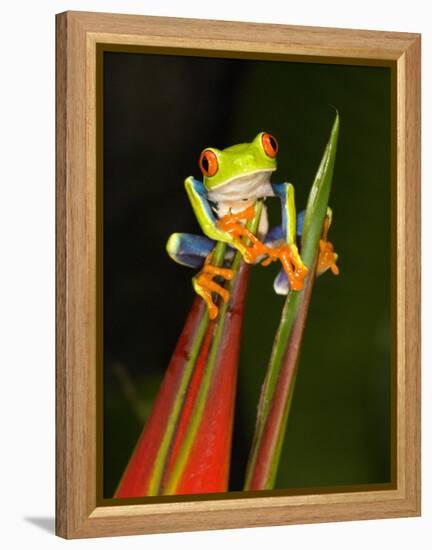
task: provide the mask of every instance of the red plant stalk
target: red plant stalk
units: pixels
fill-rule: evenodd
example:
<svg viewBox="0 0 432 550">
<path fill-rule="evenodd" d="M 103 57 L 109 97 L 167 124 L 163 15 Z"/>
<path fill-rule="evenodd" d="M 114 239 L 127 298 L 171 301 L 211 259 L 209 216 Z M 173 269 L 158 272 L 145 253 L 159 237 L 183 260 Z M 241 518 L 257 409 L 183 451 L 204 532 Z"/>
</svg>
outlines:
<svg viewBox="0 0 432 550">
<path fill-rule="evenodd" d="M 228 309 L 223 326 L 221 339 L 218 346 L 217 354 L 201 419 L 183 471 L 173 491 L 168 489 L 170 475 L 177 460 L 199 390 L 202 388 L 204 371 L 211 349 L 210 342 L 205 341 L 199 363 L 197 365 L 190 387 L 167 470 L 164 476 L 165 492 L 180 494 L 223 492 L 228 490 L 228 482 L 231 451 L 232 432 L 237 379 L 237 371 L 244 306 L 251 266 L 242 262 L 234 284 Z M 214 336 L 215 323 L 212 323 L 213 328 L 208 330 L 211 340 Z"/>
<path fill-rule="evenodd" d="M 169 419 L 169 415 L 178 392 L 183 372 L 186 365 L 191 345 L 197 332 L 198 324 L 205 314 L 206 307 L 201 298 L 196 296 L 179 339 L 153 406 L 152 410 L 123 475 L 115 494 L 119 498 L 126 498 L 144 496 L 148 494 L 150 478 L 166 426 Z"/>
<path fill-rule="evenodd" d="M 228 482 L 238 361 L 244 306 L 251 266 L 242 261 L 240 253 L 236 253 L 232 266 L 235 277 L 228 285 L 230 298 L 227 304 L 219 304 L 220 310 L 217 319 L 209 322 L 205 304 L 201 298 L 196 297 L 187 319 L 147 422 L 129 461 L 115 494 L 116 499 L 166 494 L 185 494 L 223 492 L 228 490 Z M 261 211 L 260 207 L 252 224 L 255 228 Z M 222 257 L 226 248 L 223 244 Z"/>
</svg>

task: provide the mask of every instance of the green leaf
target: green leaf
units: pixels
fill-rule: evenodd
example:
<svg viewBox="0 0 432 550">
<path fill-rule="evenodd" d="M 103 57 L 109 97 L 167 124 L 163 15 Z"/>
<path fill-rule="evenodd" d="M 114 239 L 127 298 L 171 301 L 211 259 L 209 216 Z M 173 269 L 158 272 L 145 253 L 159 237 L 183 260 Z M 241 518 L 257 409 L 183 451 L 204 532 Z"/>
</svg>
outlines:
<svg viewBox="0 0 432 550">
<path fill-rule="evenodd" d="M 333 175 L 339 131 L 339 117 L 337 113 L 330 136 L 309 195 L 302 234 L 301 249 L 302 260 L 309 269 L 309 273 L 302 291 L 290 291 L 287 296 L 276 335 L 258 408 L 256 427 L 246 473 L 245 490 L 273 489 L 275 482 L 295 381 L 300 348 L 315 276 L 320 239 L 327 210 Z"/>
</svg>

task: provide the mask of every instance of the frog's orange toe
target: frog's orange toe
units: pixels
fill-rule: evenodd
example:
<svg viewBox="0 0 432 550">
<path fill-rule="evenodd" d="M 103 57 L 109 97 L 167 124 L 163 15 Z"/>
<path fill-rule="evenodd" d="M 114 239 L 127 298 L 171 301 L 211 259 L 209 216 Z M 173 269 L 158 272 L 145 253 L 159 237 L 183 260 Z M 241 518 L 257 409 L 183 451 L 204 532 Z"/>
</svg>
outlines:
<svg viewBox="0 0 432 550">
<path fill-rule="evenodd" d="M 334 248 L 332 243 L 326 240 L 321 239 L 319 245 L 320 250 L 319 253 L 317 269 L 317 275 L 320 275 L 329 269 L 331 270 L 334 275 L 339 275 L 339 269 L 336 263 L 338 256 L 334 251 Z"/>
<path fill-rule="evenodd" d="M 221 229 L 228 232 L 235 233 L 241 232 L 239 236 L 242 236 L 243 223 L 253 219 L 255 215 L 255 210 L 254 206 L 251 206 L 246 209 L 242 211 L 235 213 L 231 213 L 227 214 L 221 218 L 217 222 L 217 226 Z"/>
<path fill-rule="evenodd" d="M 228 302 L 230 295 L 229 291 L 212 279 L 216 276 L 220 276 L 227 280 L 231 280 L 234 275 L 232 270 L 211 265 L 210 263 L 205 263 L 202 270 L 193 278 L 193 285 L 195 292 L 203 298 L 207 306 L 209 318 L 210 320 L 214 320 L 218 315 L 219 309 L 213 300 L 212 293 L 219 295 L 226 304 Z"/>
<path fill-rule="evenodd" d="M 211 301 L 211 303 L 207 303 L 209 319 L 212 320 L 216 319 L 218 315 L 219 311 L 218 307 Z"/>
<path fill-rule="evenodd" d="M 218 267 L 208 263 L 204 265 L 200 273 L 206 275 L 210 278 L 217 276 L 222 277 L 227 280 L 232 280 L 234 275 L 233 270 L 228 268 L 224 268 Z"/>
<path fill-rule="evenodd" d="M 296 269 L 287 273 L 288 279 L 290 284 L 290 288 L 296 291 L 299 291 L 303 289 L 304 281 L 306 277 L 308 270 L 306 269 L 302 270 Z"/>
</svg>

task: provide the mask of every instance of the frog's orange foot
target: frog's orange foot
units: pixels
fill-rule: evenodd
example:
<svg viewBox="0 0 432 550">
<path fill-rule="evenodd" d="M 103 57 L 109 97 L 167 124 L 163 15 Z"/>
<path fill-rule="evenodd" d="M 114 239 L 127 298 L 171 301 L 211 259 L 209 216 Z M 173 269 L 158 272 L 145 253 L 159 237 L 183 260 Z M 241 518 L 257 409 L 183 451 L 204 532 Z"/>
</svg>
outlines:
<svg viewBox="0 0 432 550">
<path fill-rule="evenodd" d="M 308 272 L 308 269 L 302 261 L 296 245 L 294 244 L 284 244 L 277 247 L 267 249 L 268 256 L 262 263 L 262 265 L 267 266 L 273 261 L 280 260 L 285 272 L 287 275 L 291 289 L 298 291 L 303 288 L 303 284 Z"/>
<path fill-rule="evenodd" d="M 217 227 L 229 234 L 238 244 L 244 247 L 246 243 L 241 239 L 246 239 L 253 243 L 256 239 L 252 233 L 245 227 L 244 222 L 253 219 L 255 212 L 253 206 L 241 212 L 228 214 L 217 221 Z"/>
<path fill-rule="evenodd" d="M 334 248 L 332 243 L 326 240 L 321 239 L 319 245 L 319 253 L 317 269 L 317 275 L 320 275 L 329 269 L 331 270 L 334 275 L 339 275 L 339 269 L 336 263 L 339 255 L 334 252 Z"/>
<path fill-rule="evenodd" d="M 217 221 L 217 224 L 219 228 L 228 232 L 238 232 L 240 228 L 239 226 L 244 227 L 243 224 L 244 221 L 248 221 L 253 219 L 255 215 L 255 211 L 254 206 L 251 206 L 246 209 L 240 212 L 227 214 Z"/>
<path fill-rule="evenodd" d="M 292 244 L 283 246 L 280 255 L 280 259 L 283 267 L 288 277 L 290 288 L 297 291 L 302 290 L 305 279 L 308 273 L 308 269 L 301 259 L 296 245 Z"/>
<path fill-rule="evenodd" d="M 252 246 L 247 246 L 242 254 L 243 258 L 246 263 L 252 264 L 256 263 L 258 259 L 259 259 L 263 256 L 268 254 L 268 247 L 258 239 L 252 235 L 253 238 L 249 240 L 252 242 Z"/>
<path fill-rule="evenodd" d="M 267 247 L 245 226 L 245 222 L 254 218 L 255 214 L 255 210 L 253 206 L 237 213 L 231 213 L 224 216 L 216 223 L 218 227 L 229 234 L 234 240 L 234 246 L 240 251 L 245 262 L 251 264 L 255 263 L 259 258 L 267 253 Z"/>
<path fill-rule="evenodd" d="M 216 267 L 206 262 L 201 271 L 193 278 L 193 286 L 197 294 L 203 298 L 207 305 L 209 317 L 212 320 L 216 318 L 219 310 L 213 300 L 212 295 L 213 291 L 216 294 L 221 296 L 222 300 L 226 303 L 228 302 L 230 294 L 225 288 L 213 280 L 214 277 L 219 276 L 227 280 L 232 280 L 233 276 L 233 272 L 231 269 Z"/>
</svg>

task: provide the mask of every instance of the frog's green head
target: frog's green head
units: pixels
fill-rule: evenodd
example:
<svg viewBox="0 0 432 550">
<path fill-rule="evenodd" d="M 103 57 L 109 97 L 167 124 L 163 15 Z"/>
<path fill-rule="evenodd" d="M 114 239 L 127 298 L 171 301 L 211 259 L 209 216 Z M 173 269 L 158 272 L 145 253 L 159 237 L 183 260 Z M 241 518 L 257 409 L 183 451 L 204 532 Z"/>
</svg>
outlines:
<svg viewBox="0 0 432 550">
<path fill-rule="evenodd" d="M 199 162 L 200 168 L 203 175 L 203 183 L 211 199 L 217 202 L 229 197 L 230 200 L 244 200 L 248 198 L 256 198 L 268 195 L 270 191 L 270 175 L 277 167 L 276 158 L 278 150 L 277 140 L 270 134 L 266 132 L 260 132 L 252 142 L 239 144 L 220 150 L 213 148 L 207 148 L 202 151 Z"/>
</svg>

